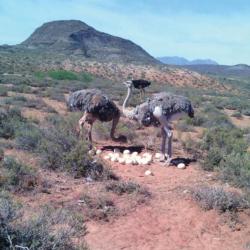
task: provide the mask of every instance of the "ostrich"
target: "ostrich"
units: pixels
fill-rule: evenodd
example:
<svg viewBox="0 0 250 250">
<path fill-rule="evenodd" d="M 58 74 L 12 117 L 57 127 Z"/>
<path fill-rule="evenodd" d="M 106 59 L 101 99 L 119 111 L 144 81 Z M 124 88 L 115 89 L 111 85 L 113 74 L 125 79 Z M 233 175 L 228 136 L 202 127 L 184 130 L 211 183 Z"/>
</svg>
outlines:
<svg viewBox="0 0 250 250">
<path fill-rule="evenodd" d="M 131 110 L 127 110 L 126 106 L 132 92 L 132 81 L 127 81 L 123 83 L 128 87 L 127 96 L 124 101 L 122 109 L 125 116 L 131 119 L 135 120 L 145 127 L 150 126 L 161 127 L 162 140 L 161 149 L 162 157 L 161 161 L 167 160 L 168 163 L 170 163 L 172 155 L 172 134 L 171 127 L 169 123 L 174 120 L 177 119 L 185 113 L 192 118 L 194 117 L 194 111 L 192 107 L 191 102 L 186 98 L 182 96 L 176 95 L 166 92 L 161 92 L 153 95 L 145 102 L 137 106 Z M 166 142 L 168 139 L 168 149 L 167 154 L 168 156 L 166 160 Z"/>
<path fill-rule="evenodd" d="M 92 144 L 92 128 L 95 121 L 98 120 L 102 122 L 107 122 L 112 120 L 112 126 L 110 134 L 111 139 L 115 141 L 119 140 L 121 138 L 115 138 L 114 134 L 115 130 L 120 118 L 120 111 L 112 100 L 110 100 L 108 96 L 103 94 L 100 90 L 94 89 L 89 89 L 85 90 L 80 90 L 72 93 L 69 97 L 67 103 L 68 109 L 71 111 L 79 110 L 84 112 L 83 117 L 79 121 L 80 134 L 82 134 L 82 128 L 85 122 L 88 124 L 88 134 L 87 138 Z"/>
<path fill-rule="evenodd" d="M 151 85 L 151 82 L 146 80 L 140 79 L 136 80 L 131 80 L 134 87 L 135 88 L 140 90 L 140 97 L 142 100 L 142 93 L 145 98 L 145 88 Z"/>
</svg>

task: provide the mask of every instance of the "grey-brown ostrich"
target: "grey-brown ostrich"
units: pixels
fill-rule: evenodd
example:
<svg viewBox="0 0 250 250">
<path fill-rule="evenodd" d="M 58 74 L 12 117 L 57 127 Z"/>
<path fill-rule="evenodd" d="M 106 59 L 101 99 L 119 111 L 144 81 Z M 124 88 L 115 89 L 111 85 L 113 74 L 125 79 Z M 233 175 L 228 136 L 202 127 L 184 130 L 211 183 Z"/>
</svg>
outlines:
<svg viewBox="0 0 250 250">
<path fill-rule="evenodd" d="M 102 122 L 107 122 L 112 121 L 112 126 L 110 134 L 111 139 L 116 141 L 121 138 L 115 138 L 114 134 L 115 130 L 120 118 L 120 112 L 115 104 L 107 95 L 103 94 L 100 90 L 94 89 L 86 89 L 80 90 L 72 93 L 69 97 L 67 103 L 68 109 L 71 111 L 83 111 L 84 113 L 83 117 L 79 121 L 80 134 L 82 132 L 82 128 L 85 123 L 89 124 L 88 129 L 87 139 L 92 143 L 92 128 L 95 121 L 98 120 Z"/>
<path fill-rule="evenodd" d="M 131 119 L 135 120 L 145 127 L 150 126 L 161 127 L 162 139 L 161 150 L 163 157 L 162 161 L 166 160 L 170 163 L 172 156 L 172 133 L 171 128 L 169 123 L 173 120 L 178 119 L 182 114 L 186 113 L 190 118 L 194 117 L 194 111 L 190 101 L 186 97 L 172 94 L 167 92 L 161 92 L 153 95 L 145 102 L 137 106 L 131 110 L 128 110 L 126 106 L 131 95 L 133 85 L 132 81 L 127 81 L 123 83 L 128 87 L 127 96 L 124 101 L 123 106 L 123 114 L 127 117 Z M 166 157 L 166 142 L 168 139 L 168 143 L 167 160 Z"/>
<path fill-rule="evenodd" d="M 151 82 L 143 79 L 139 79 L 135 80 L 131 80 L 134 88 L 139 89 L 140 91 L 140 97 L 142 100 L 142 94 L 145 98 L 145 88 L 150 86 L 151 84 Z"/>
</svg>

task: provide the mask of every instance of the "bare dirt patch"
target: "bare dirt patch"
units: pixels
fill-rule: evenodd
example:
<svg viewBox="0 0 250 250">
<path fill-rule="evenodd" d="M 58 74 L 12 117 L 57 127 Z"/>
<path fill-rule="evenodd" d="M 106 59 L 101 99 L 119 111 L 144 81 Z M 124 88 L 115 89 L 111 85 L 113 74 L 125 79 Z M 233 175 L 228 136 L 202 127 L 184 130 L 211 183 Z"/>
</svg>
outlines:
<svg viewBox="0 0 250 250">
<path fill-rule="evenodd" d="M 239 118 L 233 117 L 232 118 L 232 114 L 236 111 L 234 110 L 224 109 L 224 111 L 229 117 L 232 123 L 236 126 L 243 129 L 245 128 L 249 128 L 250 126 L 250 118 L 249 116 L 241 115 L 243 116 Z"/>
</svg>

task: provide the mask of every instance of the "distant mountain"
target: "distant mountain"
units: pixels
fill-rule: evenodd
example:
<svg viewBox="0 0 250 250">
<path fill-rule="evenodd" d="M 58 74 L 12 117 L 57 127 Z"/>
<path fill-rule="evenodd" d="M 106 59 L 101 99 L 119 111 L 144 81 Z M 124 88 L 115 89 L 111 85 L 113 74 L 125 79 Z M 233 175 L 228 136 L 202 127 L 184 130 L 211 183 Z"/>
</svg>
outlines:
<svg viewBox="0 0 250 250">
<path fill-rule="evenodd" d="M 142 48 L 131 41 L 118 37 L 114 36 L 98 31 L 92 27 L 81 21 L 75 20 L 64 20 L 60 21 L 54 21 L 43 24 L 41 27 L 37 28 L 29 38 L 20 44 L 20 47 L 26 48 L 32 50 L 38 50 L 51 53 L 57 52 L 69 55 L 74 55 L 91 60 L 92 59 L 98 61 L 111 62 L 132 63 L 155 64 L 160 64 L 157 60 L 150 55 Z"/>
<path fill-rule="evenodd" d="M 249 78 L 250 76 L 250 66 L 246 64 L 239 64 L 235 65 L 188 65 L 182 65 L 178 66 L 178 68 L 187 69 L 198 72 L 198 73 L 213 76 L 234 77 L 232 78 L 236 77 Z"/>
<path fill-rule="evenodd" d="M 175 56 L 171 57 L 158 57 L 157 59 L 161 62 L 165 64 L 174 65 L 218 65 L 218 63 L 210 59 L 201 59 L 191 60 L 191 61 L 183 57 L 180 57 Z"/>
</svg>

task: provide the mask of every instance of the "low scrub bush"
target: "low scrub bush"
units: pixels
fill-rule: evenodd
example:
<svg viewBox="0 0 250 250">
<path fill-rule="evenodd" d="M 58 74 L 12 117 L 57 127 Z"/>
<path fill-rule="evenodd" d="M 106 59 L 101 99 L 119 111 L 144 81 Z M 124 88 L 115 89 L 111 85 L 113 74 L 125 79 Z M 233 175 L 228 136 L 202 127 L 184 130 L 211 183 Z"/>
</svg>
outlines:
<svg viewBox="0 0 250 250">
<path fill-rule="evenodd" d="M 117 213 L 117 209 L 113 201 L 108 198 L 105 196 L 93 196 L 93 197 L 86 194 L 85 194 L 80 197 L 80 201 L 83 206 L 84 212 L 87 218 L 97 220 L 102 220 L 109 221 L 110 217 L 116 215 Z"/>
<path fill-rule="evenodd" d="M 248 202 L 242 197 L 239 195 L 231 192 L 227 192 L 222 188 L 203 186 L 196 188 L 192 190 L 192 196 L 195 201 L 198 202 L 202 209 L 207 210 L 215 209 L 216 210 L 220 212 L 237 212 L 239 209 L 248 208 L 249 206 Z"/>
<path fill-rule="evenodd" d="M 83 219 L 79 215 L 75 215 L 65 210 L 57 210 L 49 208 L 44 208 L 36 214 L 31 217 L 23 218 L 20 208 L 7 196 L 1 193 L 0 196 L 0 249 L 6 250 L 9 249 L 18 249 L 41 250 L 49 249 L 62 250 L 83 250 L 87 248 L 83 241 L 82 242 L 72 241 L 73 238 L 78 239 L 86 234 L 86 228 Z"/>
<path fill-rule="evenodd" d="M 16 132 L 16 147 L 19 149 L 36 152 L 41 141 L 42 135 L 42 130 L 37 127 L 31 124 L 24 124 L 24 125 L 19 127 L 19 128 Z"/>
<path fill-rule="evenodd" d="M 235 112 L 230 116 L 233 117 L 238 118 L 238 119 L 242 118 L 242 116 L 241 112 L 237 111 Z"/>
<path fill-rule="evenodd" d="M 80 77 L 79 75 L 80 80 L 84 81 L 85 82 L 91 82 L 93 80 L 93 76 L 89 73 L 85 72 L 80 73 Z"/>
<path fill-rule="evenodd" d="M 250 155 L 249 153 L 241 154 L 234 152 L 230 154 L 225 156 L 222 161 L 220 161 L 219 167 L 221 170 L 221 177 L 224 181 L 228 181 L 238 186 L 238 187 L 242 187 L 248 189 L 250 192 Z"/>
<path fill-rule="evenodd" d="M 77 80 L 78 78 L 76 74 L 70 71 L 62 70 L 59 70 L 55 71 L 50 71 L 48 72 L 48 76 L 52 78 L 52 79 L 59 80 Z"/>
<path fill-rule="evenodd" d="M 46 128 L 42 130 L 43 135 L 38 149 L 42 157 L 42 163 L 46 168 L 65 170 L 71 172 L 76 178 L 81 177 L 90 177 L 94 180 L 109 179 L 117 179 L 117 177 L 101 163 L 99 163 L 92 159 L 88 153 L 88 147 L 85 141 L 80 139 L 75 125 L 77 123 L 74 116 L 69 116 L 66 120 L 58 116 L 49 118 L 48 123 Z"/>
<path fill-rule="evenodd" d="M 0 96 L 4 97 L 7 96 L 8 96 L 8 88 L 4 87 L 5 86 L 0 86 Z"/>
<path fill-rule="evenodd" d="M 15 138 L 14 137 L 17 129 L 26 122 L 26 119 L 22 117 L 21 112 L 19 109 L 15 108 L 10 108 L 6 109 L 0 109 L 0 137 L 7 139 Z"/>
<path fill-rule="evenodd" d="M 205 154 L 204 160 L 202 164 L 203 169 L 210 171 L 219 170 L 220 173 L 223 180 L 228 181 L 238 186 L 246 188 L 250 190 L 250 157 L 247 151 L 247 142 L 245 139 L 243 131 L 236 129 L 213 128 L 207 131 L 204 137 L 202 142 L 201 149 L 205 150 L 204 156 Z"/>
<path fill-rule="evenodd" d="M 15 160 L 14 158 L 10 157 L 5 157 L 3 161 L 1 163 L 2 167 L 1 172 L 1 178 L 0 182 L 1 186 L 5 188 L 6 189 L 13 189 L 17 191 L 20 190 L 29 190 L 33 189 L 36 184 L 37 180 L 37 174 L 35 170 L 30 167 L 23 164 Z"/>
<path fill-rule="evenodd" d="M 14 92 L 23 93 L 32 93 L 32 91 L 31 87 L 26 85 L 27 84 L 22 84 L 18 85 L 15 85 L 10 89 Z"/>
<path fill-rule="evenodd" d="M 128 182 L 118 181 L 114 182 L 114 181 L 112 182 L 107 184 L 105 188 L 106 190 L 110 192 L 111 191 L 119 195 L 128 194 L 133 194 L 133 193 L 142 195 L 146 196 L 150 196 L 150 194 L 146 189 L 141 187 L 139 184 L 130 181 Z"/>
<path fill-rule="evenodd" d="M 203 121 L 202 126 L 209 128 L 214 127 L 232 128 L 234 127 L 232 123 L 230 121 L 227 115 L 217 109 L 213 106 L 212 105 L 208 105 L 203 111 Z"/>
</svg>

